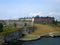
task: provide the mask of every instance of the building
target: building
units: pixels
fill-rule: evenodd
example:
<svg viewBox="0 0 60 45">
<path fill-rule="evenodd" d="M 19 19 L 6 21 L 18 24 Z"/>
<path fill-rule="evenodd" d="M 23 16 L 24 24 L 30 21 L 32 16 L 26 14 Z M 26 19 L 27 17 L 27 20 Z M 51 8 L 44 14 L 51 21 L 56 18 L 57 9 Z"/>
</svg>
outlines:
<svg viewBox="0 0 60 45">
<path fill-rule="evenodd" d="M 19 18 L 20 21 L 26 23 L 27 23 L 28 26 L 32 26 L 34 22 L 34 18 Z"/>
<path fill-rule="evenodd" d="M 34 17 L 34 23 L 38 23 L 45 24 L 52 24 L 55 19 L 53 18 L 55 17 Z"/>
<path fill-rule="evenodd" d="M 6 21 L 6 25 L 10 26 L 14 26 L 15 23 L 16 25 L 16 26 L 20 27 L 21 25 L 22 27 L 24 23 L 19 20 L 6 20 L 5 23 Z"/>
<path fill-rule="evenodd" d="M 1 23 L 4 25 L 8 26 L 12 26 L 13 28 L 14 24 L 16 24 L 17 27 L 23 27 L 26 22 L 27 26 L 32 26 L 34 21 L 33 22 L 33 18 L 19 18 L 19 20 L 0 20 L 0 24 Z"/>
</svg>

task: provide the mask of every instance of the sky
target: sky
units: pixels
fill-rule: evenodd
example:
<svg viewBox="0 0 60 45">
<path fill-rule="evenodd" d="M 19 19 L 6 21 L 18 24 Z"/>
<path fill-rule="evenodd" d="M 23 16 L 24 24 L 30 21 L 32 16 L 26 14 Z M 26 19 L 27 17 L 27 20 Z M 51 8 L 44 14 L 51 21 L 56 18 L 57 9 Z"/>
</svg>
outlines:
<svg viewBox="0 0 60 45">
<path fill-rule="evenodd" d="M 0 0 L 0 19 L 17 19 L 23 17 L 30 17 L 38 15 L 41 16 L 48 16 L 55 17 L 57 19 L 55 20 L 60 20 L 60 0 Z"/>
</svg>

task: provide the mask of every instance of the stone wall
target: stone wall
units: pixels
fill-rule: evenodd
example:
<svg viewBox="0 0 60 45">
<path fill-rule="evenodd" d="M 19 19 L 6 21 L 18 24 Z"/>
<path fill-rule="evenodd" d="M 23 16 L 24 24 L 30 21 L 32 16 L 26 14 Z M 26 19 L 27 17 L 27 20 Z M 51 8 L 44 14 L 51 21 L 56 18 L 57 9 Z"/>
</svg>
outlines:
<svg viewBox="0 0 60 45">
<path fill-rule="evenodd" d="M 17 40 L 22 37 L 22 31 L 20 30 L 18 30 L 16 31 L 4 36 L 4 41 L 7 42 L 14 40 Z"/>
<path fill-rule="evenodd" d="M 34 31 L 33 27 L 25 27 L 27 28 L 22 28 L 16 31 L 6 35 L 2 36 L 0 36 L 0 42 L 9 42 L 15 40 L 19 40 L 22 36 L 22 34 L 29 34 L 33 32 Z M 25 31 L 25 29 L 26 29 L 26 30 Z"/>
<path fill-rule="evenodd" d="M 34 27 L 32 26 L 28 26 L 30 27 L 26 27 L 22 30 L 22 34 L 29 34 L 33 32 L 34 32 Z"/>
<path fill-rule="evenodd" d="M 0 36 L 0 45 L 2 45 L 4 42 L 4 36 Z"/>
</svg>

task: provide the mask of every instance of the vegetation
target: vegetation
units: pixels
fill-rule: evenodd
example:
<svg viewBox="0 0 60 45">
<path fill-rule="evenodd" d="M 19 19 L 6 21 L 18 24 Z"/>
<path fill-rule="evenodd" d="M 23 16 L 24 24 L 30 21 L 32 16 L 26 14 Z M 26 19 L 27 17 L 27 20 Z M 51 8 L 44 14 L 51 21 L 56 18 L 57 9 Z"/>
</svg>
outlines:
<svg viewBox="0 0 60 45">
<path fill-rule="evenodd" d="M 29 35 L 31 34 L 25 36 L 22 38 L 29 38 L 33 37 L 33 35 Z"/>
<path fill-rule="evenodd" d="M 3 31 L 4 32 L 0 32 L 0 35 L 5 35 L 15 31 L 19 29 L 21 27 L 14 27 L 8 26 L 4 26 Z"/>
<path fill-rule="evenodd" d="M 56 20 L 57 21 L 53 20 L 53 24 L 56 25 L 57 25 L 58 21 Z"/>
<path fill-rule="evenodd" d="M 59 28 L 60 26 L 60 22 L 58 20 L 57 25 Z"/>
<path fill-rule="evenodd" d="M 34 28 L 35 28 L 33 33 L 32 33 L 32 35 L 42 35 L 42 34 L 46 34 L 51 32 L 54 32 L 57 31 L 60 32 L 60 27 L 55 25 L 55 26 L 52 26 L 52 25 L 44 25 L 44 24 L 34 24 Z M 0 32 L 0 35 L 5 35 L 5 34 L 8 34 L 17 30 L 18 29 L 18 27 L 5 26 L 4 27 L 2 26 L 3 32 Z M 57 23 L 57 25 L 60 25 L 60 23 Z M 25 27 L 27 24 L 25 24 Z M 20 28 L 20 27 L 19 28 Z"/>
<path fill-rule="evenodd" d="M 34 28 L 35 28 L 33 33 L 25 35 L 24 37 L 23 35 L 23 39 L 30 39 L 31 37 L 31 39 L 38 36 L 47 34 L 53 32 L 60 32 L 60 27 L 50 25 L 38 24 L 34 24 Z"/>
<path fill-rule="evenodd" d="M 25 22 L 24 26 L 27 26 L 27 23 Z"/>
<path fill-rule="evenodd" d="M 15 22 L 14 25 L 15 28 L 17 26 Z"/>
<path fill-rule="evenodd" d="M 34 32 L 31 34 L 37 35 L 41 35 L 46 34 L 52 32 L 56 32 L 56 31 L 60 32 L 57 30 L 60 30 L 60 28 L 56 26 L 47 25 L 39 24 L 34 24 L 34 25 L 36 28 Z"/>
<path fill-rule="evenodd" d="M 0 23 L 0 32 L 4 31 L 3 30 L 3 25 L 4 24 Z"/>
<path fill-rule="evenodd" d="M 28 34 L 28 35 L 23 36 L 22 39 L 32 39 L 38 37 L 37 35 Z"/>
<path fill-rule="evenodd" d="M 60 22 L 58 22 L 56 28 L 57 28 L 57 32 L 58 30 L 60 34 Z"/>
</svg>

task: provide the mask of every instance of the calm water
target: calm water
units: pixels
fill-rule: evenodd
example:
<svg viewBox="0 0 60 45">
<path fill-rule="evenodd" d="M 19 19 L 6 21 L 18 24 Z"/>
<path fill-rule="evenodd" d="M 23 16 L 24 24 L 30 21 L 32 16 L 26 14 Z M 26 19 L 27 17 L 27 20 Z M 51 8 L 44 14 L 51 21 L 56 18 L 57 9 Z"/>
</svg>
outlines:
<svg viewBox="0 0 60 45">
<path fill-rule="evenodd" d="M 21 42 L 23 41 L 20 42 L 20 41 L 16 43 L 11 43 L 8 45 L 60 45 L 60 37 L 53 38 L 49 37 L 49 38 L 44 37 L 38 40 L 32 41 Z"/>
</svg>

